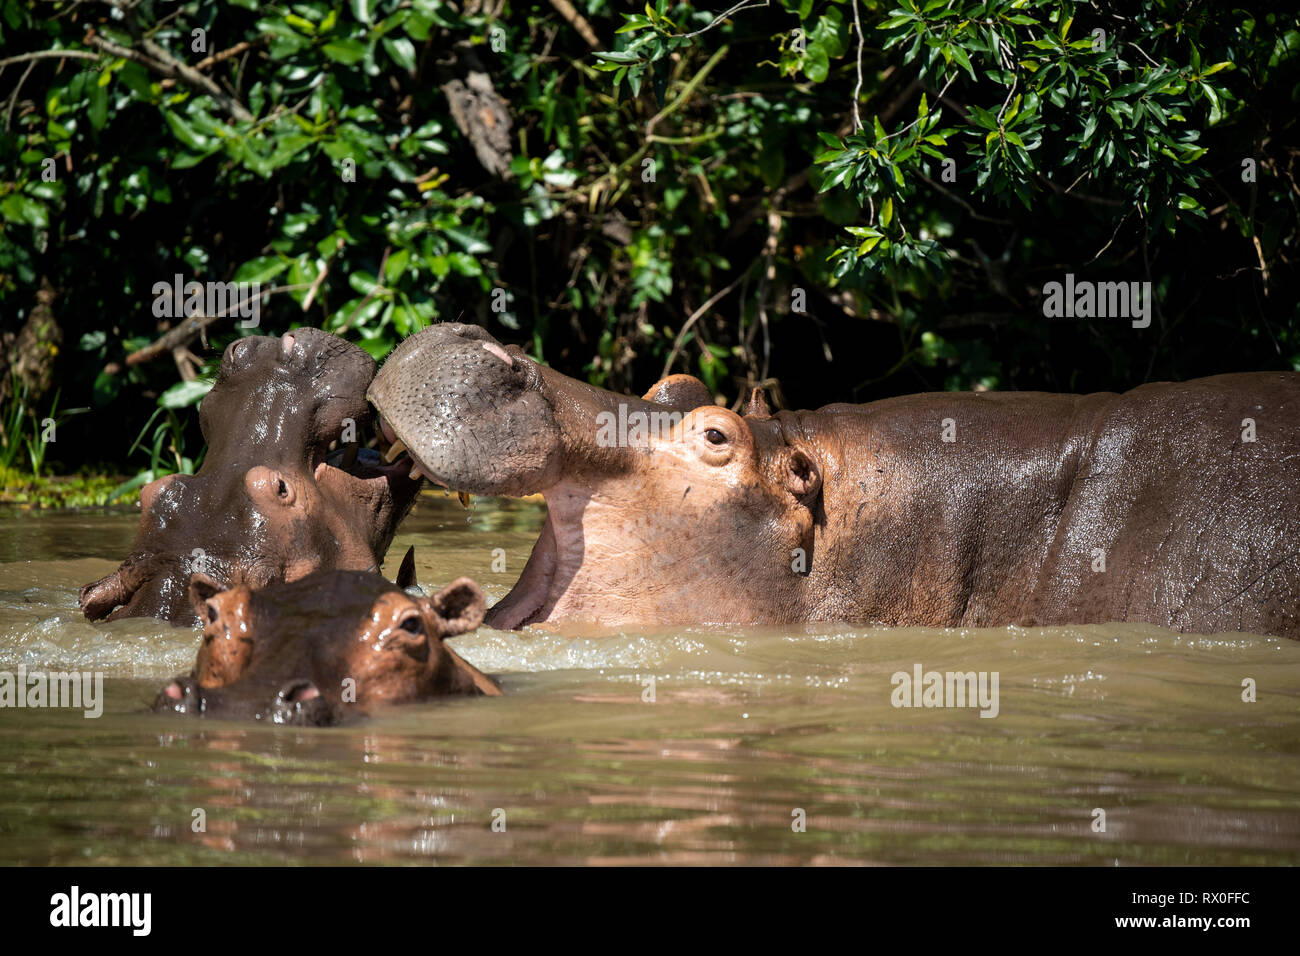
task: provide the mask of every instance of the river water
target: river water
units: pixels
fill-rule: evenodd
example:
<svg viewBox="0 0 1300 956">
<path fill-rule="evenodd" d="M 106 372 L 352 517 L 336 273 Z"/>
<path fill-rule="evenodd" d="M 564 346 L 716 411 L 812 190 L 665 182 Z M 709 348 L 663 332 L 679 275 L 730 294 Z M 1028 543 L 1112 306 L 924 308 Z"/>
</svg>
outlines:
<svg viewBox="0 0 1300 956">
<path fill-rule="evenodd" d="M 146 709 L 167 679 L 190 670 L 199 633 L 144 619 L 89 625 L 76 608 L 77 587 L 112 570 L 130 548 L 137 515 L 124 511 L 0 513 L 0 670 L 89 670 L 104 674 L 106 703 L 97 720 L 70 709 L 0 708 L 0 864 L 438 863 L 985 864 L 1300 864 L 1300 643 L 1249 635 L 1183 635 L 1143 625 L 967 630 L 899 629 L 821 625 L 781 629 L 705 627 L 586 636 L 570 633 L 481 631 L 451 641 L 463 657 L 502 680 L 501 699 L 448 699 L 390 709 L 352 727 L 301 729 L 151 715 Z M 428 588 L 467 573 L 496 601 L 520 572 L 545 515 L 540 504 L 477 500 L 469 513 L 453 500 L 426 493 L 393 544 L 391 566 L 414 543 L 420 582 Z M 901 707 L 893 674 L 981 671 L 999 680 L 996 717 L 972 707 Z M 491 570 L 497 548 L 505 550 L 506 572 Z"/>
</svg>

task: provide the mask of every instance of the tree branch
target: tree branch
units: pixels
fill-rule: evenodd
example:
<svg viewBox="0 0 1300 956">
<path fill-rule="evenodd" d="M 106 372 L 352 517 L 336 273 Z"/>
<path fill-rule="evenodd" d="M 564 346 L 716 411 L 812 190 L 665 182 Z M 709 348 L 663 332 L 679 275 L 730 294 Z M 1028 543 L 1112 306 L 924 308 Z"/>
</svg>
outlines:
<svg viewBox="0 0 1300 956">
<path fill-rule="evenodd" d="M 143 65 L 152 71 L 173 79 L 197 91 L 209 95 L 227 115 L 240 122 L 253 122 L 255 118 L 252 113 L 237 100 L 225 93 L 215 81 L 176 59 L 161 46 L 144 37 L 139 38 L 140 49 L 121 46 L 90 31 L 84 41 L 111 56 L 128 59 Z"/>
</svg>

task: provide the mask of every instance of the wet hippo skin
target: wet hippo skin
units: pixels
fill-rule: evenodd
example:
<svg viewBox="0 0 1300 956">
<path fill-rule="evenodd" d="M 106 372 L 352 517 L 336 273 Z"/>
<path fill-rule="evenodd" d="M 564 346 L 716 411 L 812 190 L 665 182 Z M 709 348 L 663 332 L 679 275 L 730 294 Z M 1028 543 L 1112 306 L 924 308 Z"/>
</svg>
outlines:
<svg viewBox="0 0 1300 956">
<path fill-rule="evenodd" d="M 348 442 L 365 441 L 373 427 L 373 412 L 364 397 L 376 363 L 359 348 L 321 330 L 301 327 L 280 337 L 245 337 L 227 347 L 215 384 L 200 406 L 200 422 L 209 450 L 197 475 L 170 475 L 148 484 L 140 494 L 141 519 L 132 551 L 116 572 L 81 589 L 80 604 L 88 619 L 156 616 L 180 625 L 197 621 L 185 587 L 192 572 L 201 571 L 225 587 L 239 582 L 254 588 L 297 579 L 320 569 L 377 570 L 399 521 L 413 504 L 421 480 L 409 476 L 411 461 L 406 456 L 386 465 L 377 452 Z"/>
<path fill-rule="evenodd" d="M 169 683 L 155 700 L 154 711 L 200 716 L 258 720 L 291 725 L 332 725 L 383 706 L 447 695 L 501 695 L 497 683 L 465 661 L 444 643 L 446 638 L 473 630 L 481 623 L 486 602 L 477 583 L 460 577 L 430 598 L 409 592 L 371 572 L 319 571 L 294 582 L 254 590 L 242 585 L 227 589 L 207 575 L 194 574 L 187 592 L 204 629 L 193 673 Z"/>
<path fill-rule="evenodd" d="M 743 416 L 713 405 L 701 382 L 673 375 L 637 400 L 564 377 L 474 326 L 445 323 L 406 339 L 388 358 L 368 391 L 387 436 L 404 444 L 425 476 L 454 490 L 483 494 L 543 493 L 549 510 L 546 525 L 516 588 L 487 613 L 495 628 L 578 621 L 607 625 L 842 621 L 925 626 L 1044 625 L 1134 620 L 1196 632 L 1246 631 L 1300 638 L 1300 373 L 1229 374 L 1187 382 L 1146 384 L 1124 394 L 936 393 L 773 414 L 757 389 Z"/>
</svg>

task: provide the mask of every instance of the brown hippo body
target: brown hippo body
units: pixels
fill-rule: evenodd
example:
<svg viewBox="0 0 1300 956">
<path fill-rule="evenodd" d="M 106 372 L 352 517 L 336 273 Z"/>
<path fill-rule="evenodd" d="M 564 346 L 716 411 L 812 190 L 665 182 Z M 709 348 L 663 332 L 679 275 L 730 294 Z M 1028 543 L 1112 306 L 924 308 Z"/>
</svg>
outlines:
<svg viewBox="0 0 1300 956">
<path fill-rule="evenodd" d="M 771 415 L 759 391 L 743 416 L 710 404 L 704 386 L 687 376 L 672 376 L 637 400 L 585 385 L 545 368 L 476 327 L 448 324 L 408 338 L 389 358 L 368 391 L 387 437 L 402 441 L 423 473 L 449 488 L 483 494 L 544 493 L 549 517 L 519 584 L 488 613 L 488 624 L 506 629 L 543 622 L 591 622 L 602 625 L 843 621 L 926 626 L 995 626 L 1140 621 L 1191 631 L 1241 630 L 1300 637 L 1300 374 L 1260 373 L 1147 385 L 1124 394 L 936 393 Z"/>
<path fill-rule="evenodd" d="M 783 432 L 800 447 L 821 449 L 825 530 L 816 544 L 830 553 L 810 560 L 809 584 L 817 588 L 807 619 L 870 620 L 899 625 L 984 626 L 1141 621 L 1189 631 L 1250 631 L 1300 637 L 1300 432 L 1300 375 L 1264 372 L 1144 386 L 1124 394 L 938 393 L 775 416 Z M 942 442 L 942 419 L 953 420 L 955 442 Z M 1245 419 L 1255 421 L 1255 442 L 1241 441 Z"/>
<path fill-rule="evenodd" d="M 192 572 L 205 573 L 226 587 L 238 582 L 254 587 L 300 578 L 319 569 L 377 570 L 399 521 L 411 507 L 420 486 L 407 457 L 386 465 L 374 450 L 359 447 L 374 419 L 364 393 L 377 368 L 372 358 L 357 347 L 318 329 L 300 328 L 279 337 L 245 337 L 231 344 L 224 354 L 216 382 L 200 406 L 200 421 L 209 451 L 196 475 L 170 475 L 150 483 L 141 491 L 141 520 L 131 553 L 116 572 L 81 589 L 80 604 L 88 619 L 154 616 L 182 625 L 196 622 L 185 586 Z"/>
<path fill-rule="evenodd" d="M 430 598 L 405 590 L 372 572 L 317 571 L 302 579 L 254 590 L 242 585 L 228 589 L 205 575 L 195 575 L 187 591 L 204 628 L 193 674 L 173 681 L 159 694 L 153 710 L 191 715 L 251 719 L 291 725 L 331 725 L 381 706 L 455 694 L 500 696 L 499 686 L 444 644 L 446 638 L 475 629 L 482 621 L 485 603 L 481 589 L 469 578 L 458 579 Z"/>
</svg>

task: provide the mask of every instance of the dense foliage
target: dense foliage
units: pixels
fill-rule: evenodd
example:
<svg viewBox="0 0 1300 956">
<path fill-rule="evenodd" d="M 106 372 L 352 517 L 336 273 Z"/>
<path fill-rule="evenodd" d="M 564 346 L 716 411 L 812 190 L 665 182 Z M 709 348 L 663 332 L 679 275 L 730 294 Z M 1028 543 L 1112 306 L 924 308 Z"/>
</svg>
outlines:
<svg viewBox="0 0 1300 956">
<path fill-rule="evenodd" d="M 599 0 L 352 0 L 348 4 L 133 0 L 0 1 L 0 312 L 5 326 L 6 421 L 22 395 L 31 439 L 58 389 L 61 408 L 94 410 L 61 418 L 52 462 L 158 470 L 193 467 L 200 442 L 187 407 L 203 394 L 203 374 L 232 337 L 314 324 L 350 337 L 380 357 L 401 337 L 435 320 L 475 321 L 570 373 L 616 389 L 641 390 L 667 369 L 697 373 L 730 404 L 758 382 L 798 407 L 932 388 L 1123 389 L 1144 381 L 1242 369 L 1300 368 L 1295 127 L 1300 99 L 1300 28 L 1291 5 L 1245 10 L 1211 2 L 1080 3 L 1062 0 L 757 0 L 727 15 L 665 0 L 635 10 Z M 184 279 L 263 283 L 259 328 L 203 318 L 201 334 L 157 313 L 154 285 Z M 1043 315 L 1044 285 L 1066 278 L 1152 283 L 1155 310 L 1149 329 L 1115 318 L 1052 320 Z"/>
</svg>

